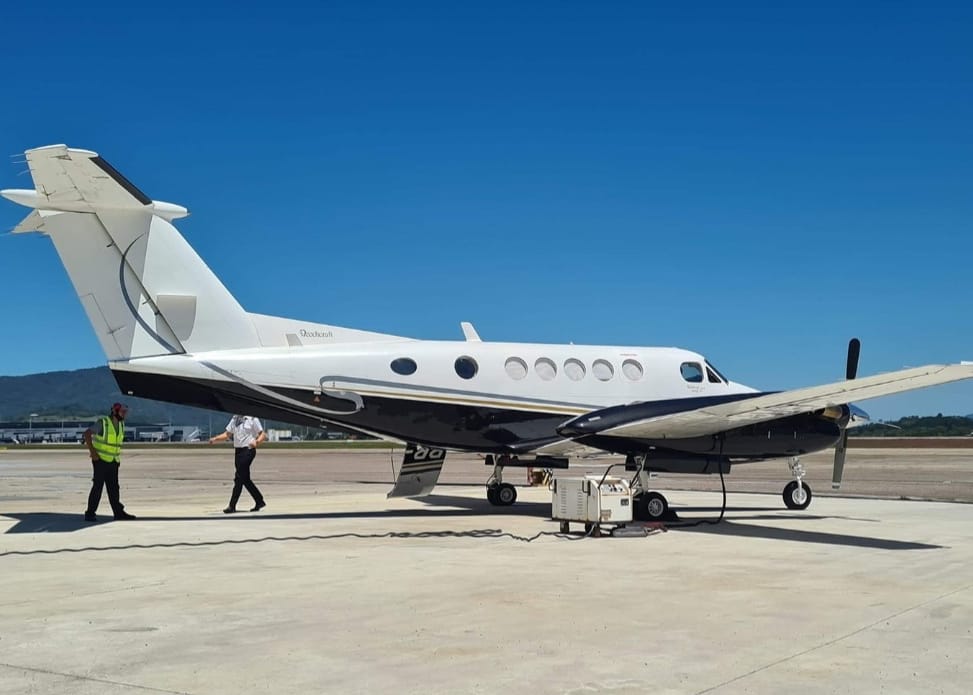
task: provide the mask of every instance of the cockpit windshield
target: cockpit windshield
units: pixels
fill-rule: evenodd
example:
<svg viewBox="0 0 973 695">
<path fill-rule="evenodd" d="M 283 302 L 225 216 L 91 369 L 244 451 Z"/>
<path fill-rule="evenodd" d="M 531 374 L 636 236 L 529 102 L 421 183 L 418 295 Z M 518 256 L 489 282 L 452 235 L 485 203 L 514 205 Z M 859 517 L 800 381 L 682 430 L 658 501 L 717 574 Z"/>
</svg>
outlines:
<svg viewBox="0 0 973 695">
<path fill-rule="evenodd" d="M 707 360 L 705 363 L 706 365 L 708 381 L 712 383 L 724 383 L 729 384 L 729 380 Z"/>
</svg>

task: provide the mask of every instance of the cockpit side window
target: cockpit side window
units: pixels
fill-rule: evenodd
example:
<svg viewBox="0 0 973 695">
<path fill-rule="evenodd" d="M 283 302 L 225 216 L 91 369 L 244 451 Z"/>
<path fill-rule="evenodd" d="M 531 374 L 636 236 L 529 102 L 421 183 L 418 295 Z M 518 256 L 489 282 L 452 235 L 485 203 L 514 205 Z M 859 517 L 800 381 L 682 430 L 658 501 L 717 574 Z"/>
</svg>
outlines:
<svg viewBox="0 0 973 695">
<path fill-rule="evenodd" d="M 680 371 L 682 376 L 685 381 L 693 383 L 699 383 L 703 382 L 703 372 L 700 364 L 693 362 L 683 362 L 680 367 Z"/>
<path fill-rule="evenodd" d="M 705 364 L 706 364 L 707 371 L 710 382 L 715 383 L 723 382 L 728 384 L 729 380 L 714 366 L 707 360 Z"/>
</svg>

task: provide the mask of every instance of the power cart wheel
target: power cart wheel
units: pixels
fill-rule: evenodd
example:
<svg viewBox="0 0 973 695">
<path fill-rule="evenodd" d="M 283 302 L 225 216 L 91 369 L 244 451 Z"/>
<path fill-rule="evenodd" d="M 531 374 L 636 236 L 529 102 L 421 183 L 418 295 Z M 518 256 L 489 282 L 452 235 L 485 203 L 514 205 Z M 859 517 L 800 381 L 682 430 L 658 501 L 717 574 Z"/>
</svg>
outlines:
<svg viewBox="0 0 973 695">
<path fill-rule="evenodd" d="M 639 499 L 639 503 L 643 517 L 647 520 L 653 521 L 662 519 L 665 516 L 669 509 L 667 500 L 663 495 L 657 492 L 646 492 L 641 495 Z"/>
</svg>

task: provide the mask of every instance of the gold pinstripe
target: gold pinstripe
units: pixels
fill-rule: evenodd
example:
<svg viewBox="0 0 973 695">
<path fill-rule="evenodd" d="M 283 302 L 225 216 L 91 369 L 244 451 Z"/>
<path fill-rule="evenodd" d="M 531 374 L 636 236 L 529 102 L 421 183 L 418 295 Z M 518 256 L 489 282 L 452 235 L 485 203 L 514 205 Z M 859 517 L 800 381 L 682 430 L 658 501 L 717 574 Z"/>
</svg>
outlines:
<svg viewBox="0 0 973 695">
<path fill-rule="evenodd" d="M 364 395 L 404 399 L 416 399 L 465 405 L 493 406 L 511 409 L 558 414 L 578 415 L 590 412 L 589 409 L 564 406 L 555 406 L 498 400 L 488 400 L 456 397 L 434 394 L 391 391 L 380 391 L 355 387 L 351 389 L 360 395 Z"/>
</svg>

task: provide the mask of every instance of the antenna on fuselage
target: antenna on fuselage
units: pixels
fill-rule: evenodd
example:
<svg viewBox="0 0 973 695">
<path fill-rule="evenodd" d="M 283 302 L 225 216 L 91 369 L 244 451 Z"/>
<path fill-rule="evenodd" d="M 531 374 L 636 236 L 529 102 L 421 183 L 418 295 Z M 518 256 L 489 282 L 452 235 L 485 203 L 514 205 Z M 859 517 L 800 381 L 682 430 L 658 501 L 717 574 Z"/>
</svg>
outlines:
<svg viewBox="0 0 973 695">
<path fill-rule="evenodd" d="M 461 326 L 466 342 L 483 342 L 473 325 L 469 322 L 461 322 Z"/>
</svg>

